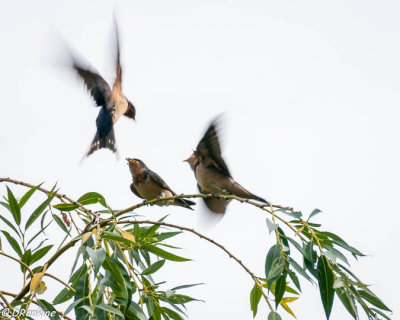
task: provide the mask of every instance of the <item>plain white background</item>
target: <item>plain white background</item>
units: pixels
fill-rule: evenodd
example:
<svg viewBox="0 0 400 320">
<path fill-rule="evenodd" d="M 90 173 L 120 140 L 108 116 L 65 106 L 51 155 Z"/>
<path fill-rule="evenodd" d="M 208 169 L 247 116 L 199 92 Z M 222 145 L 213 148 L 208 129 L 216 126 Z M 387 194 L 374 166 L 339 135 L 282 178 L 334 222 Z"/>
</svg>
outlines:
<svg viewBox="0 0 400 320">
<path fill-rule="evenodd" d="M 124 157 L 138 157 L 162 176 L 177 193 L 197 192 L 194 177 L 187 164 L 182 162 L 196 146 L 210 120 L 223 111 L 226 115 L 223 138 L 224 155 L 234 177 L 248 189 L 274 203 L 291 206 L 307 214 L 317 207 L 324 212 L 315 218 L 325 229 L 336 233 L 367 255 L 357 261 L 350 257 L 352 268 L 393 311 L 393 320 L 400 316 L 398 261 L 400 131 L 399 124 L 400 37 L 399 3 L 395 1 L 162 1 L 40 1 L 1 1 L 0 20 L 1 60 L 0 174 L 36 184 L 45 181 L 47 188 L 58 181 L 61 191 L 75 198 L 90 190 L 102 193 L 113 208 L 124 208 L 140 201 L 128 190 L 131 179 Z M 167 288 L 178 284 L 202 282 L 206 284 L 186 292 L 205 301 L 188 304 L 188 319 L 252 319 L 248 297 L 253 282 L 242 269 L 219 250 L 191 235 L 180 235 L 174 243 L 185 248 L 181 254 L 194 260 L 188 263 L 168 263 L 158 279 L 168 279 Z M 82 84 L 71 70 L 65 68 L 64 39 L 91 62 L 111 82 L 114 77 L 111 34 L 112 13 L 115 8 L 120 30 L 124 93 L 137 107 L 137 122 L 122 118 L 115 127 L 120 157 L 118 161 L 110 151 L 100 151 L 79 164 L 95 133 L 95 121 L 98 111 Z M 198 229 L 226 246 L 257 274 L 263 275 L 265 255 L 275 239 L 267 233 L 264 215 L 253 207 L 232 203 L 221 222 L 207 222 L 207 212 L 200 200 L 194 212 L 179 208 L 143 208 L 138 212 L 154 220 L 171 213 L 167 221 Z M 317 288 L 303 281 L 303 295 L 291 305 L 298 319 L 325 319 Z M 1 258 L 1 289 L 17 290 L 21 280 L 13 276 L 16 265 Z M 72 250 L 51 268 L 51 272 L 67 279 L 74 254 Z M 351 319 L 336 298 L 331 319 Z M 50 279 L 45 297 L 52 299 L 61 286 Z M 265 304 L 261 302 L 257 319 L 265 319 L 268 312 Z M 50 238 L 60 239 L 60 231 L 55 227 L 47 233 Z M 285 311 L 281 310 L 282 319 L 293 319 Z M 12 188 L 20 196 L 24 189 Z"/>
</svg>

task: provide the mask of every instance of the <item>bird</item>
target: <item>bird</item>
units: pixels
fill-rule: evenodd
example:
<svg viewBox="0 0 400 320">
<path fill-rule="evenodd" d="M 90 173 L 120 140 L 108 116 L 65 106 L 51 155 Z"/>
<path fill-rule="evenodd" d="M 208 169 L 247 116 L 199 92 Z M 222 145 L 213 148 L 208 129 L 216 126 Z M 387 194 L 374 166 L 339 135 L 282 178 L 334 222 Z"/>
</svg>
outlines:
<svg viewBox="0 0 400 320">
<path fill-rule="evenodd" d="M 216 117 L 210 124 L 207 130 L 190 157 L 185 160 L 190 166 L 194 173 L 199 191 L 204 194 L 210 193 L 214 195 L 223 194 L 230 194 L 241 198 L 250 199 L 262 202 L 268 205 L 268 201 L 250 192 L 234 180 L 222 156 L 218 134 L 220 125 L 220 118 Z M 207 207 L 214 213 L 225 213 L 230 200 L 214 197 L 203 198 Z"/>
<path fill-rule="evenodd" d="M 130 186 L 131 191 L 137 196 L 143 199 L 147 200 L 151 200 L 160 197 L 171 197 L 176 195 L 160 176 L 156 173 L 148 168 L 142 160 L 133 158 L 126 158 L 132 177 L 133 182 Z M 169 204 L 180 206 L 192 210 L 191 206 L 195 205 L 196 203 L 187 199 L 177 198 L 166 202 Z"/>
<path fill-rule="evenodd" d="M 99 113 L 96 120 L 96 124 L 97 130 L 94 138 L 85 156 L 89 156 L 97 150 L 104 148 L 108 149 L 115 153 L 117 151 L 115 139 L 114 126 L 117 121 L 123 115 L 134 120 L 136 115 L 136 110 L 134 106 L 125 96 L 122 91 L 122 70 L 120 62 L 120 54 L 118 30 L 114 16 L 114 22 L 116 49 L 116 76 L 112 89 L 109 85 L 95 68 L 81 58 L 79 58 L 70 51 L 70 56 L 72 60 L 72 64 L 73 68 L 82 79 L 86 87 L 96 104 L 100 109 Z"/>
</svg>

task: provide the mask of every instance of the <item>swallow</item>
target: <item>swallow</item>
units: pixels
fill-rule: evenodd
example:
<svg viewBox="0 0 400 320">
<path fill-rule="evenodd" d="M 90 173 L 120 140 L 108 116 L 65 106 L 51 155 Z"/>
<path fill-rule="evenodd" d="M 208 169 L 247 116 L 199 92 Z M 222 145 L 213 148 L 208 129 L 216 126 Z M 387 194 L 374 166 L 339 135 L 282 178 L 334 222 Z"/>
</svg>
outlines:
<svg viewBox="0 0 400 320">
<path fill-rule="evenodd" d="M 210 193 L 215 195 L 223 193 L 227 193 L 242 198 L 256 200 L 268 204 L 268 201 L 250 192 L 234 180 L 222 156 L 218 133 L 219 123 L 217 117 L 209 126 L 203 137 L 198 144 L 196 149 L 189 158 L 183 161 L 188 162 L 191 168 L 194 172 L 198 188 L 201 193 L 206 194 Z M 219 213 L 225 213 L 227 207 L 230 201 L 229 199 L 220 199 L 212 197 L 213 198 L 203 198 L 207 206 L 212 212 Z"/>
<path fill-rule="evenodd" d="M 130 186 L 131 191 L 137 196 L 143 199 L 147 200 L 151 200 L 160 197 L 171 197 L 176 195 L 160 176 L 156 173 L 148 168 L 144 162 L 138 159 L 126 158 L 129 166 L 130 171 L 132 175 L 133 182 Z M 167 203 L 174 205 L 181 206 L 191 210 L 194 210 L 190 207 L 196 203 L 187 199 L 180 198 L 171 200 Z"/>
<path fill-rule="evenodd" d="M 96 124 L 97 130 L 94 138 L 86 154 L 87 157 L 97 150 L 104 148 L 108 149 L 115 153 L 117 150 L 115 140 L 114 125 L 122 115 L 135 120 L 136 110 L 132 103 L 126 98 L 122 91 L 122 70 L 120 62 L 120 54 L 118 30 L 114 19 L 116 43 L 116 76 L 112 89 L 95 68 L 88 63 L 70 53 L 74 69 L 81 78 L 90 94 L 94 100 L 97 107 L 101 107 L 96 120 Z"/>
</svg>

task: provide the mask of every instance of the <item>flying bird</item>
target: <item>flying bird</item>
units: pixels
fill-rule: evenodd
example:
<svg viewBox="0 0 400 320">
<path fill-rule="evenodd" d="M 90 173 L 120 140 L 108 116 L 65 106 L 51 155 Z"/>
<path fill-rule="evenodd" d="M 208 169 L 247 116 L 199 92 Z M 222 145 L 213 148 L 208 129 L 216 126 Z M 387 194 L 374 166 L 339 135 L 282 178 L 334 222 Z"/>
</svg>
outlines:
<svg viewBox="0 0 400 320">
<path fill-rule="evenodd" d="M 144 162 L 138 159 L 126 158 L 128 162 L 129 168 L 132 175 L 133 182 L 130 186 L 131 191 L 137 196 L 143 199 L 147 200 L 151 200 L 160 197 L 171 197 L 176 195 L 160 176 L 156 173 L 148 168 Z M 187 199 L 180 198 L 171 200 L 167 203 L 174 205 L 181 206 L 193 210 L 191 207 L 196 203 Z"/>
<path fill-rule="evenodd" d="M 86 154 L 87 157 L 97 150 L 104 148 L 108 149 L 115 153 L 117 150 L 115 140 L 114 125 L 122 115 L 135 120 L 136 111 L 134 106 L 125 96 L 122 91 L 122 71 L 120 61 L 120 54 L 118 30 L 114 19 L 116 50 L 116 76 L 112 89 L 109 85 L 94 67 L 71 53 L 70 53 L 73 64 L 75 70 L 85 83 L 86 87 L 96 104 L 100 109 L 99 113 L 96 120 L 97 131 L 93 140 Z"/>
<path fill-rule="evenodd" d="M 218 134 L 219 122 L 217 117 L 209 126 L 206 132 L 198 144 L 196 149 L 189 158 L 183 161 L 188 162 L 195 175 L 199 191 L 204 194 L 215 194 L 228 193 L 243 198 L 256 200 L 268 204 L 266 200 L 253 194 L 243 187 L 233 179 L 229 170 L 222 156 Z M 227 207 L 230 201 L 229 199 L 220 199 L 212 197 L 203 199 L 208 208 L 215 213 L 225 213 Z"/>
</svg>

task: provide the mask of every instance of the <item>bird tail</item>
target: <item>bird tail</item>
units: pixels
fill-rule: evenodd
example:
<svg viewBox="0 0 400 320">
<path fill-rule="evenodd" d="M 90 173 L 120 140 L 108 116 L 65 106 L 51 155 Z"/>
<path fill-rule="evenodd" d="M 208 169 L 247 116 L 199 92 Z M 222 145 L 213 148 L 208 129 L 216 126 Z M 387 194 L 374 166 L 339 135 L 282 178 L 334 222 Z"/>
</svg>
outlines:
<svg viewBox="0 0 400 320">
<path fill-rule="evenodd" d="M 196 203 L 190 200 L 181 198 L 179 199 L 175 199 L 174 204 L 184 207 L 188 209 L 192 210 L 194 209 L 190 207 L 197 204 Z"/>
<path fill-rule="evenodd" d="M 269 205 L 269 202 L 264 199 L 253 194 L 251 194 L 251 199 L 265 203 L 265 204 Z"/>
<path fill-rule="evenodd" d="M 87 156 L 91 155 L 94 152 L 100 149 L 105 148 L 109 149 L 110 150 L 115 153 L 116 151 L 115 137 L 114 128 L 111 128 L 107 135 L 103 135 L 101 136 L 98 131 L 97 131 L 95 136 L 86 155 Z"/>
</svg>

